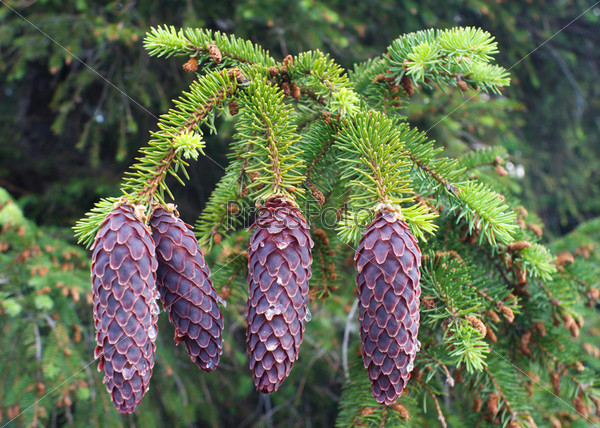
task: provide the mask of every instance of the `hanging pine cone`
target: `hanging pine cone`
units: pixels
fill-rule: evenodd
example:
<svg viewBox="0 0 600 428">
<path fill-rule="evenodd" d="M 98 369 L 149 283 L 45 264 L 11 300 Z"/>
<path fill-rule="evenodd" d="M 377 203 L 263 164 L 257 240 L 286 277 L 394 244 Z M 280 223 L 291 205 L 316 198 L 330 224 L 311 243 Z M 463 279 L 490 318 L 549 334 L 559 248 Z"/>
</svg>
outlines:
<svg viewBox="0 0 600 428">
<path fill-rule="evenodd" d="M 257 389 L 265 394 L 276 391 L 287 376 L 297 358 L 307 318 L 308 288 L 308 281 L 311 276 L 310 266 L 312 262 L 311 250 L 313 242 L 309 234 L 306 221 L 298 208 L 284 198 L 274 198 L 266 203 L 254 225 L 255 230 L 250 242 L 249 257 L 249 294 L 247 318 L 248 323 L 247 337 L 251 368 Z"/>
<path fill-rule="evenodd" d="M 94 357 L 99 359 L 98 371 L 104 369 L 104 382 L 117 410 L 122 413 L 133 413 L 148 388 L 154 364 L 155 345 L 159 309 L 156 302 L 157 294 L 155 284 L 157 264 L 153 240 L 150 231 L 136 215 L 134 206 L 123 204 L 114 209 L 106 218 L 97 234 L 94 242 L 91 268 L 93 289 L 94 318 L 97 344 Z"/>
<path fill-rule="evenodd" d="M 420 317 L 419 308 L 420 288 L 419 284 L 421 255 L 416 240 L 410 232 L 406 223 L 398 218 L 398 213 L 384 208 L 367 228 L 355 254 L 356 280 L 360 302 L 359 309 L 359 320 L 361 325 L 362 357 L 372 385 L 372 394 L 378 402 L 386 405 L 395 402 L 401 395 L 410 377 L 416 354 L 421 347 L 417 337 Z"/>
<path fill-rule="evenodd" d="M 210 278 L 210 272 L 194 234 L 184 222 L 172 212 L 160 206 L 153 211 L 150 222 L 156 247 L 156 253 L 158 262 L 157 283 L 163 305 L 169 315 L 169 319 L 175 327 L 175 340 L 177 344 L 184 342 L 191 359 L 203 370 L 209 372 L 215 369 L 219 362 L 222 349 L 223 318 L 217 303 L 218 296 Z"/>
</svg>

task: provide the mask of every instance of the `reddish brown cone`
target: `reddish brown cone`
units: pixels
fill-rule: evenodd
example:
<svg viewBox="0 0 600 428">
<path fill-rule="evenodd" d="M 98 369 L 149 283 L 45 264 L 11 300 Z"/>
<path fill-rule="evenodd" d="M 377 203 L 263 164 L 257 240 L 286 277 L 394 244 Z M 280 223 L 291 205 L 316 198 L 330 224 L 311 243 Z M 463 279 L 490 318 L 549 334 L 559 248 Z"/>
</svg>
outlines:
<svg viewBox="0 0 600 428">
<path fill-rule="evenodd" d="M 420 317 L 419 308 L 420 288 L 419 284 L 421 255 L 416 240 L 410 232 L 406 223 L 398 218 L 396 213 L 391 211 L 381 211 L 366 230 L 355 254 L 356 279 L 359 299 L 359 320 L 361 325 L 362 357 L 372 385 L 372 394 L 378 402 L 386 405 L 395 402 L 401 395 L 410 377 L 416 354 L 421 347 L 417 337 Z"/>
<path fill-rule="evenodd" d="M 150 222 L 156 247 L 156 253 L 158 262 L 157 283 L 163 305 L 169 315 L 169 319 L 175 327 L 175 340 L 177 344 L 184 342 L 191 359 L 203 370 L 209 372 L 215 369 L 219 363 L 222 347 L 223 318 L 217 303 L 219 298 L 210 278 L 210 272 L 194 234 L 184 222 L 172 212 L 160 207 L 153 211 Z"/>
<path fill-rule="evenodd" d="M 117 410 L 122 413 L 130 413 L 134 411 L 148 388 L 154 364 L 155 342 L 157 331 L 158 306 L 156 302 L 157 295 L 155 283 L 157 265 L 154 244 L 150 231 L 135 214 L 134 207 L 123 204 L 114 209 L 106 218 L 97 234 L 94 242 L 91 269 L 93 290 L 94 317 L 97 345 L 94 356 L 99 359 L 98 371 L 104 369 L 104 382 Z"/>
<path fill-rule="evenodd" d="M 299 348 L 302 341 L 307 316 L 308 290 L 308 281 L 311 276 L 310 266 L 312 262 L 311 250 L 313 242 L 308 231 L 307 223 L 299 209 L 283 198 L 275 198 L 266 203 L 254 225 L 255 230 L 250 242 L 249 255 L 249 294 L 247 318 L 248 322 L 247 334 L 248 348 L 250 355 L 250 368 L 253 372 L 255 384 L 258 390 L 264 393 L 275 392 L 289 374 L 294 363 L 298 357 Z"/>
</svg>

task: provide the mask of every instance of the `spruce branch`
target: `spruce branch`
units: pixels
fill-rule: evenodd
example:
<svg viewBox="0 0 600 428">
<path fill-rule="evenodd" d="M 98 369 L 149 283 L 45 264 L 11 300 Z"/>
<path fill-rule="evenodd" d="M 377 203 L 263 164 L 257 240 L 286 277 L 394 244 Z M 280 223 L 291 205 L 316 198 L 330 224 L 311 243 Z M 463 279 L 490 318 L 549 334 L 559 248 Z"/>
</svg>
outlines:
<svg viewBox="0 0 600 428">
<path fill-rule="evenodd" d="M 295 193 L 305 191 L 299 186 L 305 178 L 302 172 L 304 165 L 304 160 L 300 157 L 301 151 L 296 144 L 299 140 L 295 127 L 290 119 L 290 111 L 283 103 L 284 94 L 276 87 L 269 84 L 266 79 L 256 77 L 239 97 L 240 112 L 236 126 L 237 132 L 235 136 L 234 149 L 238 158 L 245 162 L 245 172 L 251 177 L 252 182 L 248 187 L 250 199 L 265 199 L 272 195 L 282 194 L 294 200 Z"/>
<path fill-rule="evenodd" d="M 439 86 L 446 85 L 457 86 L 464 92 L 467 88 L 467 83 L 488 92 L 499 93 L 501 88 L 508 85 L 510 81 L 507 71 L 502 67 L 489 64 L 493 54 L 497 53 L 497 44 L 490 34 L 480 29 L 459 27 L 447 30 L 428 30 L 407 34 L 394 41 L 388 49 L 387 55 L 388 69 L 396 78 L 398 84 L 405 75 L 411 80 L 414 87 L 421 86 L 429 87 L 433 81 Z"/>
<path fill-rule="evenodd" d="M 465 219 L 469 227 L 469 233 L 479 233 L 480 241 L 484 238 L 494 247 L 500 244 L 509 244 L 514 238 L 514 233 L 518 227 L 516 223 L 516 216 L 495 193 L 482 184 L 473 181 L 457 182 L 463 178 L 464 170 L 456 159 L 437 157 L 442 149 L 433 147 L 433 141 L 428 141 L 425 134 L 414 129 L 410 129 L 405 137 L 406 145 L 399 149 L 409 157 L 416 167 L 413 174 L 416 183 L 420 185 L 417 191 L 423 190 L 425 194 L 434 192 L 441 198 L 450 202 L 450 210 L 461 209 L 457 216 L 457 220 Z"/>
<path fill-rule="evenodd" d="M 164 204 L 164 193 L 172 195 L 165 182 L 167 175 L 174 177 L 180 184 L 184 183 L 179 175 L 183 174 L 187 178 L 186 159 L 196 159 L 203 148 L 201 124 L 209 124 L 210 115 L 223 108 L 224 101 L 232 96 L 237 91 L 239 72 L 216 71 L 202 77 L 190 85 L 190 91 L 175 101 L 176 107 L 161 117 L 158 126 L 160 130 L 150 133 L 152 137 L 147 146 L 140 150 L 142 155 L 126 174 L 121 189 L 124 198 L 131 202 L 146 205 L 148 209 L 154 199 Z M 74 229 L 79 242 L 89 246 L 104 219 L 113 208 L 106 200 L 97 204 L 93 210 L 77 223 Z"/>
<path fill-rule="evenodd" d="M 335 137 L 337 148 L 341 151 L 340 164 L 340 178 L 344 183 L 349 195 L 350 212 L 342 220 L 338 229 L 345 240 L 354 241 L 370 217 L 368 211 L 380 203 L 399 206 L 403 204 L 414 202 L 414 198 L 410 178 L 410 163 L 405 156 L 399 155 L 407 141 L 414 136 L 407 124 L 398 123 L 381 113 L 370 111 L 359 113 L 350 120 L 342 121 L 339 132 Z M 431 222 L 436 216 L 418 203 L 404 211 L 405 218 L 415 227 L 416 235 L 423 238 L 425 233 L 432 233 L 436 226 Z"/>
<path fill-rule="evenodd" d="M 485 238 L 491 246 L 496 246 L 497 243 L 508 244 L 514 240 L 514 231 L 517 229 L 515 213 L 506 206 L 496 193 L 493 192 L 481 183 L 467 182 L 465 185 L 460 187 L 457 198 L 462 204 L 462 211 L 457 215 L 457 220 L 465 218 L 469 227 L 469 233 L 476 231 L 480 232 L 480 242 Z"/>
<path fill-rule="evenodd" d="M 258 64 L 266 67 L 275 65 L 275 60 L 261 47 L 246 40 L 205 29 L 196 29 L 190 28 L 177 30 L 174 26 L 152 27 L 144 39 L 144 48 L 149 51 L 149 55 L 161 57 L 180 56 L 191 56 L 209 64 L 223 68 L 234 67 L 244 63 L 249 64 Z M 217 47 L 223 57 L 223 61 L 215 62 L 211 56 L 211 47 Z"/>
<path fill-rule="evenodd" d="M 293 58 L 294 59 L 286 64 L 286 74 L 290 81 L 301 87 L 303 91 L 309 91 L 316 100 L 328 100 L 341 92 L 347 91 L 352 91 L 352 86 L 343 68 L 327 55 L 317 50 L 302 53 Z M 351 97 L 351 92 L 345 95 Z"/>
<path fill-rule="evenodd" d="M 495 166 L 504 163 L 502 159 L 506 159 L 507 155 L 506 148 L 499 146 L 493 146 L 469 151 L 459 158 L 460 167 L 471 169 L 487 166 Z"/>
<path fill-rule="evenodd" d="M 520 258 L 523 262 L 523 268 L 526 269 L 531 278 L 539 278 L 546 281 L 550 280 L 552 276 L 556 271 L 556 266 L 554 263 L 554 258 L 547 248 L 535 242 L 531 247 L 523 249 L 520 253 Z"/>
</svg>

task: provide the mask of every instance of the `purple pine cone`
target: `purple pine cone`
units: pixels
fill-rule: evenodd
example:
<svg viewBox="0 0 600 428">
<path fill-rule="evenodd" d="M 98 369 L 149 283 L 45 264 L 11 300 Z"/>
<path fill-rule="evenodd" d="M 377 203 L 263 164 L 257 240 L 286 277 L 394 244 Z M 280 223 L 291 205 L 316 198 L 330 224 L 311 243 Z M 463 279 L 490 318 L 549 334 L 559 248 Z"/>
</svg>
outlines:
<svg viewBox="0 0 600 428">
<path fill-rule="evenodd" d="M 260 392 L 269 393 L 276 391 L 290 372 L 297 358 L 304 331 L 308 299 L 308 281 L 311 276 L 310 266 L 312 262 L 311 250 L 313 243 L 309 233 L 306 221 L 299 209 L 283 198 L 275 198 L 267 202 L 254 225 L 255 230 L 250 242 L 249 255 L 249 294 L 247 318 L 248 323 L 247 336 L 250 364 L 256 387 Z"/>
<path fill-rule="evenodd" d="M 157 283 L 163 305 L 169 315 L 169 319 L 175 327 L 175 340 L 177 344 L 184 342 L 192 361 L 203 370 L 209 372 L 215 369 L 219 363 L 222 347 L 223 318 L 217 303 L 219 299 L 210 278 L 210 272 L 194 234 L 186 224 L 172 212 L 162 207 L 154 210 L 150 221 L 153 231 L 158 262 Z"/>
<path fill-rule="evenodd" d="M 384 211 L 377 214 L 376 218 L 366 229 L 355 254 L 356 280 L 359 298 L 359 319 L 361 326 L 362 356 L 372 385 L 372 394 L 378 402 L 386 405 L 395 402 L 401 395 L 409 379 L 420 344 L 417 338 L 420 318 L 419 305 L 421 290 L 419 286 L 421 254 L 415 238 L 410 232 L 406 223 L 398 219 L 396 212 Z"/>
<path fill-rule="evenodd" d="M 136 217 L 134 207 L 123 204 L 114 209 L 106 218 L 98 232 L 93 246 L 92 265 L 91 269 L 93 289 L 94 317 L 97 345 L 94 356 L 99 359 L 98 371 L 104 369 L 104 382 L 117 410 L 122 413 L 133 413 L 148 388 L 154 364 L 155 344 L 157 333 L 158 306 L 156 302 L 157 294 L 155 284 L 157 264 L 153 239 L 148 228 Z"/>
</svg>

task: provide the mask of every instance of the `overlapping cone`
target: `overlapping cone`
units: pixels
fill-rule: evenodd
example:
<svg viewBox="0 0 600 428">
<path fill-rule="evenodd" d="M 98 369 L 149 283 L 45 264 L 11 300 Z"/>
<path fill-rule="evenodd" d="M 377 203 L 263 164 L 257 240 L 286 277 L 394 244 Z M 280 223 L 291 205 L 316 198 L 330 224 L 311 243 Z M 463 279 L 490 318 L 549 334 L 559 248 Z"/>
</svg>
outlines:
<svg viewBox="0 0 600 428">
<path fill-rule="evenodd" d="M 308 281 L 311 276 L 312 250 L 313 242 L 309 234 L 306 221 L 298 208 L 284 198 L 274 198 L 266 203 L 254 225 L 255 230 L 250 242 L 249 255 L 249 297 L 247 311 L 247 338 L 250 357 L 250 366 L 257 389 L 264 393 L 270 393 L 277 390 L 283 381 L 289 374 L 297 358 L 304 331 L 307 314 L 308 292 Z"/>
<path fill-rule="evenodd" d="M 150 231 L 136 215 L 134 207 L 123 204 L 114 209 L 106 218 L 96 236 L 93 248 L 91 273 L 93 290 L 94 318 L 97 345 L 94 356 L 99 359 L 98 371 L 104 369 L 104 382 L 115 406 L 120 413 L 130 413 L 134 411 L 148 388 L 154 364 L 155 346 L 159 308 L 156 302 L 157 295 L 155 283 L 157 264 L 154 244 Z"/>
<path fill-rule="evenodd" d="M 386 405 L 395 402 L 401 395 L 410 377 L 416 355 L 421 346 L 417 338 L 420 318 L 419 305 L 421 290 L 419 286 L 421 254 L 416 241 L 404 221 L 399 220 L 395 212 L 384 210 L 376 215 L 375 219 L 366 229 L 355 254 L 356 280 L 359 299 L 359 319 L 361 326 L 362 356 L 372 387 L 372 394 L 378 402 Z"/>
<path fill-rule="evenodd" d="M 153 211 L 150 221 L 156 246 L 156 253 L 158 262 L 157 283 L 163 305 L 169 315 L 169 319 L 175 327 L 175 340 L 177 344 L 183 341 L 192 360 L 203 370 L 209 372 L 215 369 L 219 363 L 222 347 L 223 318 L 217 303 L 219 298 L 210 279 L 210 272 L 194 234 L 184 222 L 172 212 L 160 206 Z"/>
</svg>

